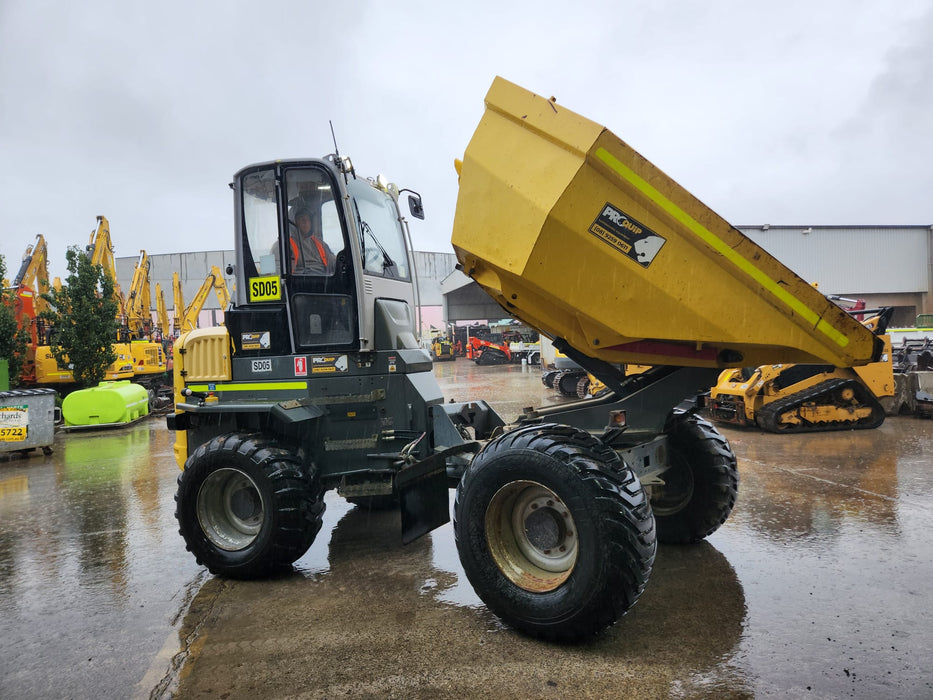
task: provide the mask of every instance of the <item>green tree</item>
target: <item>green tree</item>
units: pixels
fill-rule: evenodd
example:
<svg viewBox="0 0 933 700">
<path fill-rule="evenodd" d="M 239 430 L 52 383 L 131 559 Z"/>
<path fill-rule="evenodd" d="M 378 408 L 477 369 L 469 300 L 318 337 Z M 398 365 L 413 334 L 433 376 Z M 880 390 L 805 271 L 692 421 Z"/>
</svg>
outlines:
<svg viewBox="0 0 933 700">
<path fill-rule="evenodd" d="M 71 246 L 66 253 L 68 275 L 60 290 L 52 289 L 45 297 L 53 308 L 42 316 L 51 323 L 53 329 L 50 350 L 60 366 L 71 368 L 76 384 L 84 387 L 96 385 L 104 378 L 107 367 L 118 358 L 113 348 L 119 326 L 117 316 L 119 307 L 113 296 L 114 281 L 104 273 L 102 266 L 92 264 L 88 255 L 77 246 Z"/>
<path fill-rule="evenodd" d="M 13 388 L 21 385 L 21 375 L 26 354 L 29 331 L 27 327 L 21 327 L 16 315 L 16 295 L 14 289 L 8 289 L 4 287 L 0 296 L 0 358 L 8 361 L 10 384 Z M 4 280 L 6 273 L 5 259 L 0 255 L 0 280 Z"/>
</svg>

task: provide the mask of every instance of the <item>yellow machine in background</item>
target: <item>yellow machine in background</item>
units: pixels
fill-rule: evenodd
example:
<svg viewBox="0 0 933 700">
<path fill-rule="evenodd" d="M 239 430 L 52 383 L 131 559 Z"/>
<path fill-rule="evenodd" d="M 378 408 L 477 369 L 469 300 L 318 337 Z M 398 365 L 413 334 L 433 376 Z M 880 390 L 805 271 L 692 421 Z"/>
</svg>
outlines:
<svg viewBox="0 0 933 700">
<path fill-rule="evenodd" d="M 49 307 L 43 296 L 49 291 L 49 282 L 47 248 L 44 237 L 40 234 L 36 236 L 35 244 L 28 245 L 23 256 L 21 266 L 12 283 L 15 296 L 15 311 L 21 326 L 27 328 L 29 336 L 23 364 L 22 375 L 16 381 L 21 381 L 28 385 L 35 382 L 35 359 L 39 338 L 42 332 L 39 315 Z"/>
<path fill-rule="evenodd" d="M 432 358 L 436 361 L 452 361 L 456 359 L 453 345 L 448 336 L 443 336 L 439 335 L 432 338 L 431 347 Z"/>
<path fill-rule="evenodd" d="M 169 319 L 164 294 L 159 283 L 156 283 L 156 290 L 155 294 L 156 298 L 157 318 L 158 323 L 157 326 L 163 341 L 164 342 L 170 338 L 172 334 L 172 328 Z"/>
<path fill-rule="evenodd" d="M 890 310 L 866 320 L 865 325 L 881 338 L 885 346 L 880 361 L 853 368 L 843 368 L 818 364 L 783 364 L 765 365 L 757 368 L 727 369 L 721 373 L 717 385 L 712 388 L 707 406 L 708 415 L 714 420 L 750 427 L 757 427 L 772 432 L 809 432 L 873 428 L 883 424 L 886 412 L 882 402 L 887 397 L 893 397 L 896 391 L 890 339 L 884 332 Z"/>
<path fill-rule="evenodd" d="M 140 383 L 162 383 L 161 379 L 165 374 L 168 368 L 166 355 L 162 343 L 153 340 L 153 326 L 151 312 L 150 264 L 146 251 L 142 249 L 135 267 L 129 294 L 126 299 L 125 313 L 127 334 L 129 338 L 135 378 Z"/>
<path fill-rule="evenodd" d="M 180 281 L 177 273 L 173 273 L 173 277 L 175 312 L 175 322 L 177 334 L 193 330 L 198 327 L 198 319 L 201 311 L 211 291 L 214 291 L 221 310 L 225 310 L 230 302 L 230 295 L 224 278 L 218 266 L 212 266 L 211 271 L 207 276 L 190 304 L 186 308 L 184 305 Z M 183 312 L 179 319 L 179 313 L 182 308 Z"/>
<path fill-rule="evenodd" d="M 113 280 L 114 286 L 113 296 L 119 307 L 121 326 L 125 324 L 125 300 L 117 281 L 112 242 L 110 236 L 109 223 L 106 217 L 98 215 L 97 220 L 98 225 L 96 230 L 92 230 L 87 251 L 91 258 L 92 264 L 101 265 L 105 273 Z M 36 348 L 35 360 L 36 372 L 36 383 L 42 385 L 51 385 L 74 384 L 74 378 L 70 369 L 58 365 L 48 344 L 42 344 Z M 117 358 L 105 371 L 105 381 L 128 379 L 134 377 L 132 352 L 130 342 L 115 342 L 112 346 Z"/>
</svg>

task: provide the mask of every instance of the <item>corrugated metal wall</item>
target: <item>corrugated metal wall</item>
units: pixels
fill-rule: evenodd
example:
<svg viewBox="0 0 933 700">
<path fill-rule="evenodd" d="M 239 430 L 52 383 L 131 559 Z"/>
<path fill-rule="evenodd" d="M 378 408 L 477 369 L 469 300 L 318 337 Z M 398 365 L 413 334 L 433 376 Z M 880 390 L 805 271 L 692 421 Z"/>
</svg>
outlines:
<svg viewBox="0 0 933 700">
<path fill-rule="evenodd" d="M 235 263 L 235 254 L 233 250 L 222 250 L 154 255 L 149 255 L 150 267 L 150 280 L 152 295 L 152 305 L 155 310 L 156 283 L 160 284 L 170 316 L 174 305 L 173 294 L 173 272 L 179 272 L 185 305 L 190 304 L 210 272 L 212 266 L 217 265 L 225 277 L 229 292 L 233 295 L 233 279 L 225 276 L 226 265 Z M 118 281 L 125 294 L 129 290 L 138 256 L 130 258 L 115 258 Z M 215 295 L 211 291 L 203 308 L 207 310 L 218 310 L 219 305 Z"/>
<path fill-rule="evenodd" d="M 929 248 L 929 226 L 788 226 L 752 227 L 738 226 L 741 231 L 805 280 L 818 283 L 821 291 L 828 294 L 875 294 L 928 292 L 931 252 Z"/>
</svg>

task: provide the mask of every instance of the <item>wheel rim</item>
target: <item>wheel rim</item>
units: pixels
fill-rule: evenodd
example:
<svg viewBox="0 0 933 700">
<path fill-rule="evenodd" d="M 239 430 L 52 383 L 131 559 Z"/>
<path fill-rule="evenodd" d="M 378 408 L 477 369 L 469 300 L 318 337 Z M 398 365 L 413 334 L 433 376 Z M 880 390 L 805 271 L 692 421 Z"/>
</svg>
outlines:
<svg viewBox="0 0 933 700">
<path fill-rule="evenodd" d="M 533 592 L 547 592 L 555 589 L 567 580 L 576 562 L 578 550 L 578 536 L 573 518 L 568 508 L 554 492 L 538 483 L 530 481 L 516 481 L 503 486 L 493 497 L 487 507 L 485 518 L 487 542 L 496 565 L 507 578 L 522 589 Z"/>
<path fill-rule="evenodd" d="M 212 472 L 204 481 L 199 490 L 197 501 L 197 513 L 199 522 L 204 533 L 211 542 L 219 548 L 228 551 L 242 550 L 254 542 L 261 529 L 264 517 L 264 509 L 261 494 L 252 479 L 245 473 L 236 469 L 224 468 Z"/>
<path fill-rule="evenodd" d="M 690 503 L 694 494 L 694 481 L 692 469 L 680 455 L 672 455 L 675 464 L 669 469 L 661 474 L 664 484 L 653 484 L 645 487 L 652 510 L 656 516 L 664 516 L 671 515 L 680 511 Z"/>
</svg>

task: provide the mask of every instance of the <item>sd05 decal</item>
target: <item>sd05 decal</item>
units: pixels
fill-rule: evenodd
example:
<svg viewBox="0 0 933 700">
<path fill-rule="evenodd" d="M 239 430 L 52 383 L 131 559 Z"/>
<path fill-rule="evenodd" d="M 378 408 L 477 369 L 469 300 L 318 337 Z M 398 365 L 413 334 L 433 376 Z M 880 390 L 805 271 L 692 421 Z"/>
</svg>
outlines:
<svg viewBox="0 0 933 700">
<path fill-rule="evenodd" d="M 248 284 L 248 294 L 250 302 L 277 301 L 281 299 L 281 284 L 280 279 L 276 276 L 268 276 L 266 277 L 254 277 L 249 279 Z"/>
<path fill-rule="evenodd" d="M 589 229 L 590 232 L 618 251 L 622 253 L 644 267 L 648 267 L 667 240 L 607 202 Z"/>
</svg>

